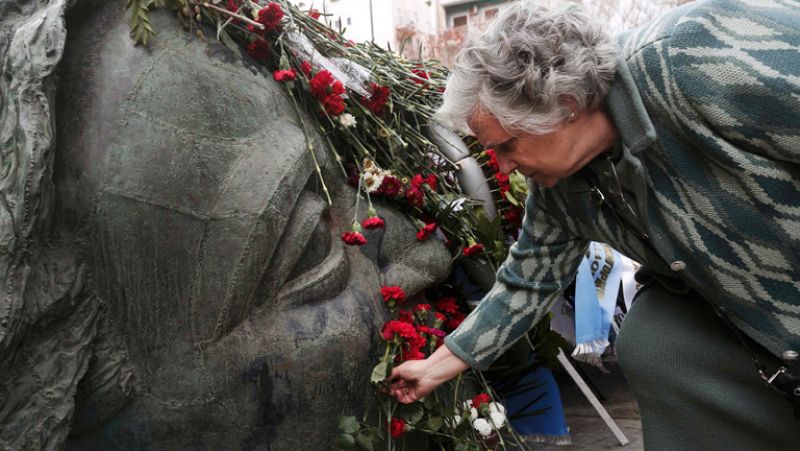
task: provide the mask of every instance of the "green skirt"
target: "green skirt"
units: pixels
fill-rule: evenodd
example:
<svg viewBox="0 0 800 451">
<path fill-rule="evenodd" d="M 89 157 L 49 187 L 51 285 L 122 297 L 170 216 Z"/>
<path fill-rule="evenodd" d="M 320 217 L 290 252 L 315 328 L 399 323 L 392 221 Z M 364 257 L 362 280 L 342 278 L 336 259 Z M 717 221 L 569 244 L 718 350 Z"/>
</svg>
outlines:
<svg viewBox="0 0 800 451">
<path fill-rule="evenodd" d="M 765 384 L 756 371 L 751 358 L 730 328 L 714 312 L 707 302 L 693 291 L 688 294 L 675 294 L 656 283 L 641 288 L 625 320 L 617 342 L 620 365 L 640 407 L 645 451 L 678 450 L 722 450 L 726 451 L 753 450 L 800 450 L 800 420 L 794 419 L 790 404 Z M 753 344 L 760 361 L 772 369 L 778 367 L 779 360 Z"/>
</svg>

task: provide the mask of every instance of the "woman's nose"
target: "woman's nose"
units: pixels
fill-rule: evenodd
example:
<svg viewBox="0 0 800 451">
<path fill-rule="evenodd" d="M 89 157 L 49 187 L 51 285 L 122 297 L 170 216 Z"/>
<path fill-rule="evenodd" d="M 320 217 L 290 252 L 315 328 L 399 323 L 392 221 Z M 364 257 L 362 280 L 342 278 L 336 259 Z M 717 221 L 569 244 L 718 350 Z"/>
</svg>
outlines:
<svg viewBox="0 0 800 451">
<path fill-rule="evenodd" d="M 508 176 L 513 170 L 517 168 L 518 165 L 510 159 L 499 156 L 497 158 L 500 172 Z"/>
</svg>

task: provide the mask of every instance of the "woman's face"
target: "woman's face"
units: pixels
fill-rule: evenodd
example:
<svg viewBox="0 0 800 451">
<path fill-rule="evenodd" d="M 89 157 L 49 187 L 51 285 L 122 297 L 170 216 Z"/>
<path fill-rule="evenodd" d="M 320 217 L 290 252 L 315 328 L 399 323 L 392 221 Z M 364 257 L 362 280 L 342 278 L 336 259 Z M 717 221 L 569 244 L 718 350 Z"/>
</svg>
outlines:
<svg viewBox="0 0 800 451">
<path fill-rule="evenodd" d="M 592 145 L 591 136 L 595 131 L 588 114 L 583 113 L 579 114 L 565 122 L 555 132 L 544 134 L 533 134 L 522 132 L 508 132 L 492 114 L 478 107 L 468 124 L 479 142 L 486 148 L 494 148 L 501 172 L 508 174 L 515 170 L 546 187 L 552 187 L 560 180 L 574 173 L 594 158 L 596 147 Z"/>
</svg>

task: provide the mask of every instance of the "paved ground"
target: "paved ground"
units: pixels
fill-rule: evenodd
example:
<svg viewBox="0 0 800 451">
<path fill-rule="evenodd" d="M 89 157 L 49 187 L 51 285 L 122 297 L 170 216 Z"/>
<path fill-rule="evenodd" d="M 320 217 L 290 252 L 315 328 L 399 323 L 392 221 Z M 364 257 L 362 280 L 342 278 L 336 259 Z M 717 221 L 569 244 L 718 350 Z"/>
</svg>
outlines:
<svg viewBox="0 0 800 451">
<path fill-rule="evenodd" d="M 643 451 L 641 426 L 638 408 L 617 365 L 610 361 L 606 366 L 612 373 L 604 374 L 586 364 L 580 366 L 606 399 L 602 403 L 630 441 L 627 446 L 621 447 L 618 441 L 570 378 L 564 373 L 555 373 L 559 383 L 567 421 L 571 431 L 572 445 L 564 446 L 546 446 L 538 444 L 531 444 L 532 449 L 547 451 L 595 451 L 606 450 Z"/>
</svg>

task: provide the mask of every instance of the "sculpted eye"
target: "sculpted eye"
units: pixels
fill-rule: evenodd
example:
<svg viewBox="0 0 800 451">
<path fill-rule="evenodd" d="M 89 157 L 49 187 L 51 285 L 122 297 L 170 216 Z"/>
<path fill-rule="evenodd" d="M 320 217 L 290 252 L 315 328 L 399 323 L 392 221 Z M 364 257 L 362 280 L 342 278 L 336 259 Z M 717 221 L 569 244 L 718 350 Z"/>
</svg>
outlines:
<svg viewBox="0 0 800 451">
<path fill-rule="evenodd" d="M 269 274 L 264 275 L 264 281 L 261 285 L 262 299 L 272 298 L 276 308 L 283 309 L 294 305 L 321 301 L 334 296 L 345 287 L 349 274 L 349 264 L 341 242 L 328 224 L 329 219 L 325 202 L 317 195 L 309 191 L 304 191 L 300 196 L 285 228 Z"/>
</svg>

